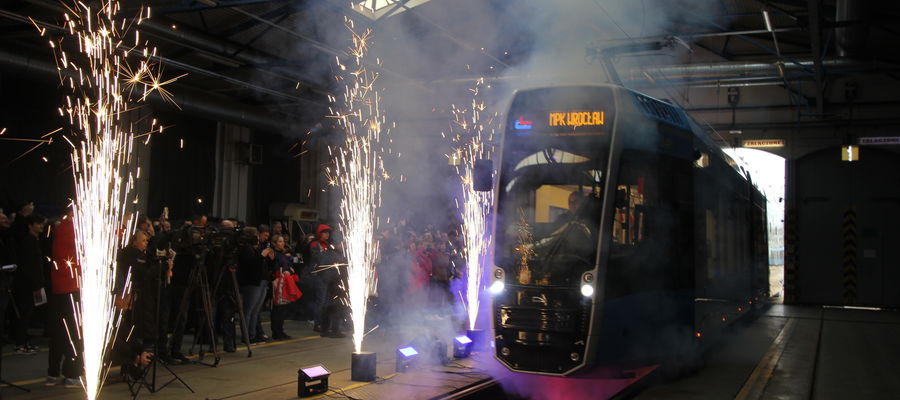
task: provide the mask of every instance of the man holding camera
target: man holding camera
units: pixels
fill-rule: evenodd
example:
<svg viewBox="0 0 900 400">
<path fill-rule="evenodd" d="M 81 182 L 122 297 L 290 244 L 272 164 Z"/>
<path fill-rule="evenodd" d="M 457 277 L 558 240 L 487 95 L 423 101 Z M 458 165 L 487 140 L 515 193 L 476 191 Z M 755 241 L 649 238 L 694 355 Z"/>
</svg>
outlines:
<svg viewBox="0 0 900 400">
<path fill-rule="evenodd" d="M 195 268 L 205 267 L 207 223 L 207 216 L 198 214 L 192 217 L 191 223 L 172 234 L 172 245 L 176 250 L 177 254 L 174 259 L 171 293 L 172 303 L 172 311 L 177 316 L 170 343 L 170 357 L 185 364 L 188 360 L 181 351 L 182 343 L 188 320 L 191 315 L 197 316 L 199 313 L 192 313 L 196 304 L 195 296 L 191 296 L 188 300 L 188 306 L 184 311 L 187 315 L 178 315 L 182 312 L 181 306 L 185 292 L 190 288 L 191 271 Z"/>
<path fill-rule="evenodd" d="M 146 359 L 148 364 L 151 354 L 148 350 L 156 340 L 155 316 L 149 303 L 153 302 L 155 307 L 155 293 L 150 297 L 148 281 L 156 282 L 152 275 L 160 272 L 152 268 L 147 260 L 147 252 L 149 237 L 145 232 L 139 230 L 130 237 L 128 246 L 120 250 L 117 259 L 115 290 L 115 305 L 124 313 L 123 322 L 119 327 L 114 351 L 122 368 L 122 374 L 136 380 L 140 375 L 140 370 L 134 361 L 135 357 Z M 155 292 L 155 285 L 151 290 Z"/>
<path fill-rule="evenodd" d="M 215 305 L 215 323 L 222 336 L 224 351 L 231 353 L 236 351 L 235 334 L 235 315 L 237 308 L 238 295 L 236 291 L 237 283 L 235 279 L 237 264 L 236 252 L 239 239 L 239 231 L 236 222 L 229 219 L 223 219 L 220 223 L 220 229 L 211 244 L 208 259 L 210 277 L 216 280 L 211 283 L 214 296 L 213 300 Z"/>
<path fill-rule="evenodd" d="M 143 294 L 136 306 L 136 312 L 147 317 L 152 317 L 146 327 L 149 331 L 145 336 L 148 341 L 155 340 L 155 347 L 160 352 L 159 356 L 168 361 L 168 356 L 166 346 L 170 299 L 170 292 L 167 284 L 172 278 L 175 252 L 170 249 L 168 239 L 165 235 L 158 235 L 151 221 L 146 215 L 138 219 L 137 231 L 142 233 L 149 239 L 145 253 L 147 261 L 147 269 L 139 274 L 133 273 L 135 284 L 140 287 Z"/>
</svg>

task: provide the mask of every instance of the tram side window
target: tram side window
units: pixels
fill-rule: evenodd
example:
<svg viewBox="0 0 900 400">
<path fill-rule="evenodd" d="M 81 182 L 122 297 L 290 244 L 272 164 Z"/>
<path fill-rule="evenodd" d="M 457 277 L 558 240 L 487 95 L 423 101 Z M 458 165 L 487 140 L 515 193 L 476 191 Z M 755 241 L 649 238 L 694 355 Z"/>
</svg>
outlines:
<svg viewBox="0 0 900 400">
<path fill-rule="evenodd" d="M 623 155 L 619 179 L 616 191 L 612 240 L 613 244 L 632 246 L 640 243 L 647 239 L 645 235 L 649 208 L 655 206 L 656 200 L 656 195 L 653 191 L 656 175 L 656 159 L 636 152 L 630 152 Z"/>
</svg>

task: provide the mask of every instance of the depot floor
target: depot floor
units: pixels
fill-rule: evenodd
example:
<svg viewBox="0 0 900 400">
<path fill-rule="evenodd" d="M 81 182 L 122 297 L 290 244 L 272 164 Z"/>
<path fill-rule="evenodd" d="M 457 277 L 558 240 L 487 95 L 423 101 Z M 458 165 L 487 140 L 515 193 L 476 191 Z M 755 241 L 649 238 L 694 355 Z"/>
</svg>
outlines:
<svg viewBox="0 0 900 400">
<path fill-rule="evenodd" d="M 738 325 L 706 354 L 704 368 L 690 375 L 672 381 L 653 377 L 629 396 L 642 399 L 898 399 L 900 393 L 900 312 L 781 305 L 773 304 L 756 318 Z M 166 399 L 296 399 L 297 368 L 320 363 L 333 372 L 328 398 L 387 399 L 432 399 L 487 378 L 489 373 L 506 385 L 507 392 L 517 392 L 512 374 L 492 366 L 489 355 L 483 355 L 482 360 L 453 362 L 447 367 L 423 366 L 404 374 L 394 374 L 394 349 L 420 331 L 439 331 L 447 321 L 428 319 L 411 326 L 378 329 L 366 339 L 365 350 L 377 352 L 379 379 L 372 383 L 351 382 L 350 372 L 351 339 L 320 338 L 306 322 L 288 321 L 286 329 L 293 339 L 253 347 L 253 357 L 248 358 L 245 349 L 223 355 L 222 363 L 215 368 L 198 365 L 173 366 L 174 370 L 194 389 L 194 394 L 177 382 L 155 394 L 142 393 L 140 397 Z M 28 394 L 8 387 L 1 389 L 3 397 L 11 399 L 75 399 L 84 397 L 82 390 L 43 386 L 46 370 L 46 348 L 37 355 L 14 355 L 6 345 L 3 362 L 3 378 L 32 390 Z M 109 383 L 103 389 L 101 399 L 125 399 L 130 397 L 125 383 Z M 541 394 L 519 393 L 526 397 L 556 400 L 551 389 Z"/>
</svg>

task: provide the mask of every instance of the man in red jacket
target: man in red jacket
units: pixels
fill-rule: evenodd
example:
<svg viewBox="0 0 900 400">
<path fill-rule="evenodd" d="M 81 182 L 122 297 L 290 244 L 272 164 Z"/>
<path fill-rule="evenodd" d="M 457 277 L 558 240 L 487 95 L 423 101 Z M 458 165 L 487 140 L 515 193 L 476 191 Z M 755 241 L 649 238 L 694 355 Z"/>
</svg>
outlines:
<svg viewBox="0 0 900 400">
<path fill-rule="evenodd" d="M 44 386 L 54 386 L 63 382 L 66 388 L 81 388 L 79 378 L 82 374 L 82 364 L 80 359 L 81 347 L 73 305 L 80 301 L 80 291 L 81 269 L 77 259 L 75 231 L 71 211 L 54 231 L 52 247 L 53 264 L 50 269 L 50 281 L 51 293 L 49 301 L 53 318 L 49 326 L 50 332 L 49 359 L 48 376 Z M 60 378 L 61 364 L 64 381 Z M 79 350 L 77 355 L 73 346 Z"/>
</svg>

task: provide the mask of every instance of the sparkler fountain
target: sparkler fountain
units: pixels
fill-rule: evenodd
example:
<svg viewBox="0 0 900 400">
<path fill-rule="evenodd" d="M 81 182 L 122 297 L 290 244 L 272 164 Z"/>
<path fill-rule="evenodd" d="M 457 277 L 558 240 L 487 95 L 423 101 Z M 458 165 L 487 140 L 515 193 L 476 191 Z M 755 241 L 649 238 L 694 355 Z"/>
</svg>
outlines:
<svg viewBox="0 0 900 400">
<path fill-rule="evenodd" d="M 486 108 L 480 96 L 484 82 L 482 77 L 470 91 L 474 95 L 469 109 L 452 106 L 453 121 L 458 133 L 454 140 L 459 144 L 456 155 L 461 163 L 457 170 L 461 177 L 462 203 L 460 210 L 464 243 L 464 254 L 466 262 L 466 309 L 468 314 L 469 334 L 475 342 L 483 341 L 480 331 L 475 330 L 475 326 L 479 311 L 480 301 L 479 296 L 483 290 L 481 282 L 483 271 L 483 263 L 486 259 L 492 241 L 487 232 L 487 217 L 493 203 L 493 191 L 477 191 L 475 187 L 475 165 L 478 160 L 489 159 L 492 152 L 491 145 L 493 130 L 486 130 L 481 114 Z M 494 119 L 489 119 L 488 127 Z M 476 343 L 476 347 L 484 344 Z"/>
<path fill-rule="evenodd" d="M 376 284 L 373 264 L 378 251 L 374 237 L 377 221 L 376 211 L 381 202 L 381 182 L 386 176 L 381 156 L 383 152 L 380 141 L 385 125 L 385 117 L 380 108 L 380 95 L 374 85 L 378 78 L 378 72 L 370 70 L 364 60 L 372 33 L 370 29 L 361 34 L 354 31 L 352 20 L 345 19 L 345 23 L 352 36 L 352 44 L 349 49 L 350 63 L 345 66 L 338 57 L 337 65 L 345 74 L 337 78 L 344 83 L 342 104 L 331 108 L 331 115 L 347 135 L 335 158 L 336 170 L 335 180 L 342 192 L 340 207 L 341 228 L 344 233 L 343 244 L 348 266 L 348 298 L 353 326 L 353 380 L 368 381 L 374 379 L 375 353 L 362 353 L 362 344 L 365 333 L 365 319 L 368 296 Z M 371 372 L 357 374 L 357 363 L 363 369 Z M 380 59 L 375 64 L 380 65 Z"/>
<path fill-rule="evenodd" d="M 126 38 L 130 26 L 149 16 L 149 9 L 142 9 L 134 18 L 123 18 L 117 1 L 107 1 L 97 10 L 81 2 L 66 6 L 64 33 L 58 39 L 49 41 L 59 69 L 61 82 L 71 90 L 58 112 L 69 119 L 71 138 L 63 136 L 73 146 L 72 162 L 76 191 L 74 202 L 74 217 L 77 256 L 82 270 L 80 303 L 74 305 L 80 338 L 83 342 L 84 387 L 88 400 L 97 398 L 109 368 L 105 358 L 114 340 L 121 317 L 115 306 L 112 292 L 116 275 L 116 251 L 123 246 L 133 230 L 133 220 L 126 219 L 126 207 L 134 179 L 127 167 L 131 160 L 134 135 L 123 128 L 122 117 L 154 90 L 169 100 L 169 93 L 161 87 L 175 79 L 164 82 L 153 72 L 155 64 L 151 61 L 155 51 L 143 46 L 137 33 L 133 34 L 133 43 Z M 146 136 L 163 129 L 154 122 Z M 64 45 L 77 49 L 71 58 L 64 50 Z M 42 37 L 48 28 L 35 23 Z"/>
</svg>

